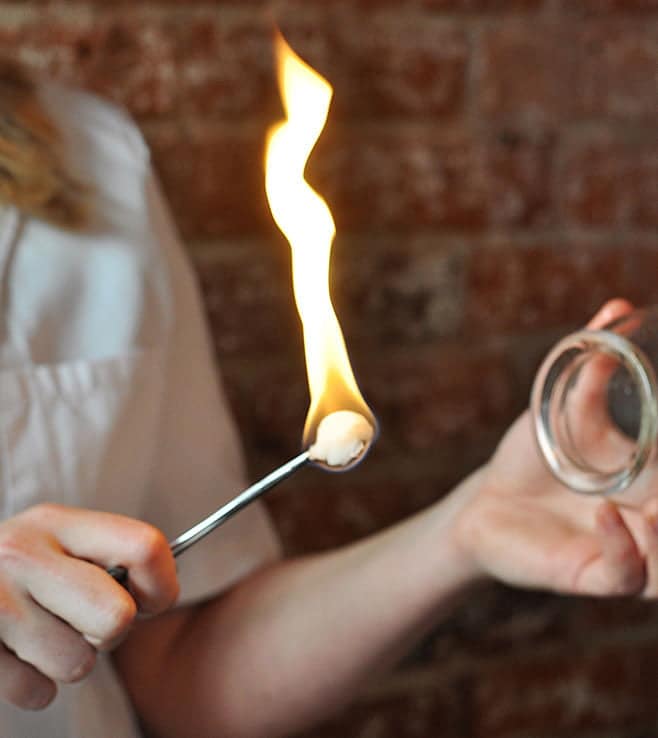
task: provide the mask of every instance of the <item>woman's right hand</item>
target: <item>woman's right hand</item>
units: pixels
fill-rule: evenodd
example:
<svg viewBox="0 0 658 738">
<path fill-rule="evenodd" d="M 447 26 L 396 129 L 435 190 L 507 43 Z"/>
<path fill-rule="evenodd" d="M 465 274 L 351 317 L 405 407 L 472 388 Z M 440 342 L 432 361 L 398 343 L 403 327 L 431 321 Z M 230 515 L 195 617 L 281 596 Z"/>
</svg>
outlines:
<svg viewBox="0 0 658 738">
<path fill-rule="evenodd" d="M 57 690 L 56 683 L 71 683 L 83 679 L 93 668 L 97 652 L 111 649 L 128 633 L 137 613 L 156 614 L 170 608 L 179 593 L 173 556 L 163 534 L 148 524 L 122 516 L 41 503 L 0 524 L 0 699 L 23 709 L 40 709 L 52 702 Z M 128 568 L 130 593 L 115 581 L 104 569 L 120 564 Z"/>
</svg>

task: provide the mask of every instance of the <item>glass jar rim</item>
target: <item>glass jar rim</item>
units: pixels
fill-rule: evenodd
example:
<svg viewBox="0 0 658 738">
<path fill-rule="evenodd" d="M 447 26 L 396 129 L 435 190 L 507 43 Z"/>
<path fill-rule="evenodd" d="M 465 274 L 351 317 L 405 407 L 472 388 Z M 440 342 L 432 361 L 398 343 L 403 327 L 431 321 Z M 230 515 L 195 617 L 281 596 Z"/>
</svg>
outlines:
<svg viewBox="0 0 658 738">
<path fill-rule="evenodd" d="M 642 350 L 622 335 L 603 329 L 584 329 L 568 335 L 556 344 L 542 363 L 533 385 L 531 400 L 531 408 L 536 438 L 542 455 L 554 476 L 569 488 L 579 493 L 593 495 L 610 495 L 626 489 L 636 478 L 645 466 L 652 452 L 658 430 L 658 408 L 656 396 L 656 377 L 651 363 Z M 633 451 L 624 467 L 611 472 L 589 471 L 576 463 L 560 448 L 550 416 L 551 405 L 550 400 L 555 383 L 555 377 L 551 378 L 551 371 L 566 354 L 573 353 L 584 355 L 593 351 L 604 353 L 618 359 L 629 372 L 639 392 L 641 410 L 639 428 Z"/>
</svg>

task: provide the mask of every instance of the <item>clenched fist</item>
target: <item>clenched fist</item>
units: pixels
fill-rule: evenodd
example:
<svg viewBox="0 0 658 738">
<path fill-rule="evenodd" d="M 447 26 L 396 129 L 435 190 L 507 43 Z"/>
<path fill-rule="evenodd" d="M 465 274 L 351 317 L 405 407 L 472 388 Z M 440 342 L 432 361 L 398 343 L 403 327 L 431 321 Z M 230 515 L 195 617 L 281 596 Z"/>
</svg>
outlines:
<svg viewBox="0 0 658 738">
<path fill-rule="evenodd" d="M 164 536 L 150 525 L 118 515 L 83 510 L 42 503 L 0 524 L 0 698 L 24 709 L 39 709 L 48 705 L 56 695 L 56 682 L 70 683 L 83 679 L 93 668 L 97 651 L 111 649 L 126 635 L 137 613 L 156 614 L 170 607 L 178 596 L 178 585 L 173 557 Z M 110 577 L 104 569 L 119 563 L 129 570 L 130 593 Z"/>
</svg>

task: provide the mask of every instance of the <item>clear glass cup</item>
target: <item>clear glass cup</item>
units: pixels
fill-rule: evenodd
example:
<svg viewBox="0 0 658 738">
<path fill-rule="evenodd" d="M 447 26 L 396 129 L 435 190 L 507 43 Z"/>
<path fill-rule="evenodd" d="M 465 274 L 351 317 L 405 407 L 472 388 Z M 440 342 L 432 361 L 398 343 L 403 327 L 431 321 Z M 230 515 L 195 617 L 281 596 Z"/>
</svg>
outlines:
<svg viewBox="0 0 658 738">
<path fill-rule="evenodd" d="M 538 444 L 549 467 L 555 476 L 574 491 L 589 494 L 610 495 L 627 489 L 656 456 L 658 433 L 658 393 L 656 379 L 658 363 L 658 306 L 634 311 L 597 330 L 581 330 L 569 335 L 556 344 L 543 362 L 535 378 L 531 400 L 531 412 Z"/>
</svg>

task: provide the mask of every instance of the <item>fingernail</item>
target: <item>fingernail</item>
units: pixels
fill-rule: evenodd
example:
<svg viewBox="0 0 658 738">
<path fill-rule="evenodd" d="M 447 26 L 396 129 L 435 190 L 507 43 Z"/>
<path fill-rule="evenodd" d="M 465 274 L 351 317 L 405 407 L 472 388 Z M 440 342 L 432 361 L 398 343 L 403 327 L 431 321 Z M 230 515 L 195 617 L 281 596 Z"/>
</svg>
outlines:
<svg viewBox="0 0 658 738">
<path fill-rule="evenodd" d="M 26 709 L 35 710 L 41 710 L 48 706 L 54 697 L 54 691 L 53 686 L 47 685 L 45 686 L 35 688 L 29 696 L 26 702 Z"/>
</svg>

